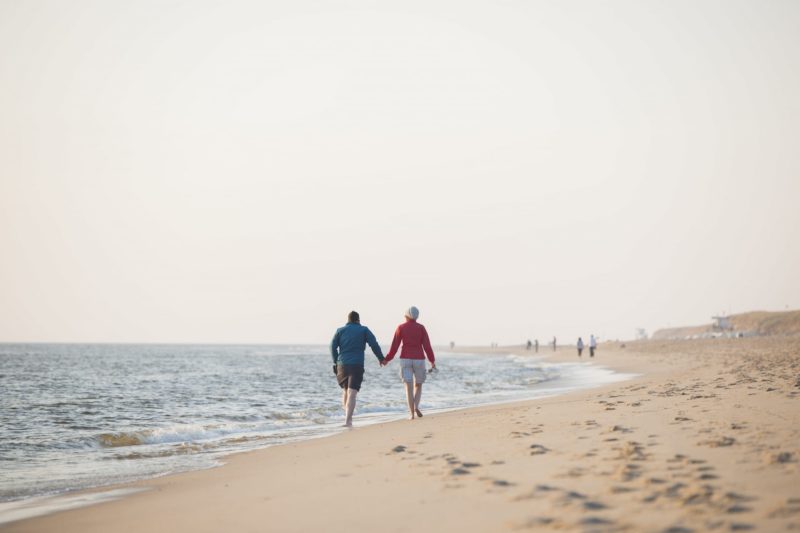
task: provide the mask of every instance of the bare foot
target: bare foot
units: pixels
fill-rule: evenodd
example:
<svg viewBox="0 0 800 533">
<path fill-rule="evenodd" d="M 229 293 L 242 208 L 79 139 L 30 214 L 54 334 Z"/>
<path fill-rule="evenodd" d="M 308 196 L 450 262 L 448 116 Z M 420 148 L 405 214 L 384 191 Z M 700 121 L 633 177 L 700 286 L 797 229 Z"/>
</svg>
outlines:
<svg viewBox="0 0 800 533">
<path fill-rule="evenodd" d="M 424 416 L 418 408 L 415 409 L 416 415 L 417 417 L 421 418 Z"/>
<path fill-rule="evenodd" d="M 411 414 L 408 419 L 410 420 L 414 420 L 415 418 L 414 414 Z"/>
</svg>

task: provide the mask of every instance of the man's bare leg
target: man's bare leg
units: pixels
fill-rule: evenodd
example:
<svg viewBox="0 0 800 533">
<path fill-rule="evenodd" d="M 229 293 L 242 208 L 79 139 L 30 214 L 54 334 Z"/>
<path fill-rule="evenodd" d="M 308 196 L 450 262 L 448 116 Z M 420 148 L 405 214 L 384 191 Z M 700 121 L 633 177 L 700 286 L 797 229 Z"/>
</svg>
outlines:
<svg viewBox="0 0 800 533">
<path fill-rule="evenodd" d="M 409 419 L 413 420 L 415 417 L 416 406 L 415 405 L 415 396 L 413 392 L 413 383 L 405 383 L 406 391 L 407 402 L 410 414 Z"/>
<path fill-rule="evenodd" d="M 347 393 L 348 389 L 345 387 L 342 392 L 342 407 L 346 414 L 347 408 L 347 402 L 348 398 Z"/>
<path fill-rule="evenodd" d="M 359 390 L 347 388 L 346 420 L 345 425 L 347 427 L 352 427 L 352 419 L 357 397 L 358 391 Z"/>
<path fill-rule="evenodd" d="M 423 416 L 419 409 L 419 406 L 421 398 L 422 384 L 420 383 L 415 384 L 414 401 L 414 409 L 417 417 L 421 417 Z"/>
</svg>

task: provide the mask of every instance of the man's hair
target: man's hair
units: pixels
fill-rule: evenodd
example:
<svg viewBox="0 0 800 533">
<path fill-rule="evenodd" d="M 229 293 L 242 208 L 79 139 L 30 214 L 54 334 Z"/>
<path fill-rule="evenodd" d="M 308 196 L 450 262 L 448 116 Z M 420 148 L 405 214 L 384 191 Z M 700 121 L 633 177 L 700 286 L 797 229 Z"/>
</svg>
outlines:
<svg viewBox="0 0 800 533">
<path fill-rule="evenodd" d="M 355 311 L 351 311 L 348 315 L 348 322 L 355 323 L 360 323 L 360 317 L 359 313 Z"/>
</svg>

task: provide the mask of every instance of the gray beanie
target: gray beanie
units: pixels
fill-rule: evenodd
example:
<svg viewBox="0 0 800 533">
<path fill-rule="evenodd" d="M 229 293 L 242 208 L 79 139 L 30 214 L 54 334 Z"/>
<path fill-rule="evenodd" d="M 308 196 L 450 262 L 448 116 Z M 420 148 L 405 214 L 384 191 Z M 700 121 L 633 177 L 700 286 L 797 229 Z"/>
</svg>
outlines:
<svg viewBox="0 0 800 533">
<path fill-rule="evenodd" d="M 414 306 L 412 306 L 408 308 L 409 309 L 405 312 L 405 316 L 414 320 L 418 319 L 419 314 L 419 310 Z"/>
</svg>

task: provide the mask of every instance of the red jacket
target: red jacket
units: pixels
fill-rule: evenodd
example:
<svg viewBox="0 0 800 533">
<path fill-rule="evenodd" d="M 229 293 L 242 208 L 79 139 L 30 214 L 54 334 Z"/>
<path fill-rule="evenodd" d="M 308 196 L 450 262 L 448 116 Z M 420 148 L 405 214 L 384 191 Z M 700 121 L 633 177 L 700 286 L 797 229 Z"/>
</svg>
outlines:
<svg viewBox="0 0 800 533">
<path fill-rule="evenodd" d="M 435 357 L 430 342 L 428 334 L 424 326 L 411 319 L 407 319 L 407 321 L 397 327 L 389 352 L 384 360 L 387 362 L 393 359 L 402 341 L 402 349 L 400 358 L 409 359 L 424 359 L 426 354 L 428 359 L 431 363 L 435 363 Z"/>
</svg>

